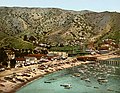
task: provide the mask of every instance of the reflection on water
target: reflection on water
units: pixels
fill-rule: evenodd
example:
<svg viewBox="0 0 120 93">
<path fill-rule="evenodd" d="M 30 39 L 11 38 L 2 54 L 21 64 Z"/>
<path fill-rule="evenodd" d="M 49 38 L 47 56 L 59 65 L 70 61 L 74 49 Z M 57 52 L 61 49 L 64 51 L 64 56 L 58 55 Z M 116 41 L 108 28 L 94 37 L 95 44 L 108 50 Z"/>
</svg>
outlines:
<svg viewBox="0 0 120 93">
<path fill-rule="evenodd" d="M 37 80 L 24 87 L 20 89 L 17 93 L 120 93 L 120 66 L 112 66 L 112 65 L 96 63 L 97 64 L 93 64 L 81 65 L 80 66 L 67 69 L 57 72 L 47 75 L 44 78 L 40 79 Z M 72 87 L 70 89 L 66 89 L 62 86 L 59 86 L 62 84 L 70 84 Z"/>
</svg>

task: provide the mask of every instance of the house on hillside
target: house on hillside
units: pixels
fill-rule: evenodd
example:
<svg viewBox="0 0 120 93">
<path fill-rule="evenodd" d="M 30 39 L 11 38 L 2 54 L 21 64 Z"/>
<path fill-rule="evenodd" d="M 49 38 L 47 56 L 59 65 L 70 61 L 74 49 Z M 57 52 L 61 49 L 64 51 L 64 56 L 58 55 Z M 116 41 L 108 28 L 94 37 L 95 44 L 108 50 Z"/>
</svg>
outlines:
<svg viewBox="0 0 120 93">
<path fill-rule="evenodd" d="M 118 48 L 118 44 L 115 43 L 115 40 L 111 39 L 106 39 L 102 41 L 102 45 L 105 45 L 106 44 L 107 46 L 108 44 L 112 51 L 113 50 L 115 49 Z"/>
<path fill-rule="evenodd" d="M 112 39 L 106 39 L 102 41 L 104 44 L 110 44 L 116 41 Z"/>
<path fill-rule="evenodd" d="M 111 49 L 111 46 L 108 44 L 104 44 L 100 46 L 99 53 L 102 54 L 108 53 Z"/>
</svg>

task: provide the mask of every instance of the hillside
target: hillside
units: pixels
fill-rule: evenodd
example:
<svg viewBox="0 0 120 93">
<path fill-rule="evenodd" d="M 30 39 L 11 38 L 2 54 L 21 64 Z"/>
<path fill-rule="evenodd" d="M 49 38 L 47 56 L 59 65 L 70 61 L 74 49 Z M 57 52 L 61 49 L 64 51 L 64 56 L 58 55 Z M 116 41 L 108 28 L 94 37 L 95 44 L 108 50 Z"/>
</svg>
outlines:
<svg viewBox="0 0 120 93">
<path fill-rule="evenodd" d="M 73 46 L 71 45 L 89 44 L 89 42 L 93 42 L 97 45 L 100 44 L 101 40 L 106 38 L 110 38 L 115 39 L 116 43 L 119 43 L 120 39 L 120 25 L 119 27 L 120 21 L 120 13 L 114 12 L 103 12 L 99 13 L 91 11 L 86 10 L 84 11 L 76 11 L 66 10 L 54 8 L 22 8 L 16 7 L 12 8 L 8 7 L 1 7 L 0 10 L 0 47 L 9 46 L 9 47 L 20 48 L 32 48 L 34 47 L 33 42 L 33 40 L 28 40 L 28 38 L 33 37 L 35 42 L 41 43 L 45 43 L 56 46 L 62 44 L 62 45 L 66 45 Z"/>
</svg>

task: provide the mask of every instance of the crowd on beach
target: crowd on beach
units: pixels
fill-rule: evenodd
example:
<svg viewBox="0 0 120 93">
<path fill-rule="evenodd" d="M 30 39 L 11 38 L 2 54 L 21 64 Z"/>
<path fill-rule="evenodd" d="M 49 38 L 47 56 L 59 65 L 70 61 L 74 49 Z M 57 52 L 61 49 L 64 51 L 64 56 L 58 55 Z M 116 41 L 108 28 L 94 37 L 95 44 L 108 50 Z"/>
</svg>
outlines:
<svg viewBox="0 0 120 93">
<path fill-rule="evenodd" d="M 35 78 L 42 77 L 46 74 L 61 70 L 65 68 L 67 68 L 79 65 L 82 63 L 80 62 L 78 62 L 76 58 L 69 58 L 65 60 L 59 60 L 51 61 L 39 64 L 37 64 L 25 67 L 20 69 L 16 68 L 11 69 L 11 71 L 7 70 L 3 72 L 1 72 L 0 77 L 0 93 L 10 92 L 14 92 L 22 86 L 35 79 Z"/>
</svg>

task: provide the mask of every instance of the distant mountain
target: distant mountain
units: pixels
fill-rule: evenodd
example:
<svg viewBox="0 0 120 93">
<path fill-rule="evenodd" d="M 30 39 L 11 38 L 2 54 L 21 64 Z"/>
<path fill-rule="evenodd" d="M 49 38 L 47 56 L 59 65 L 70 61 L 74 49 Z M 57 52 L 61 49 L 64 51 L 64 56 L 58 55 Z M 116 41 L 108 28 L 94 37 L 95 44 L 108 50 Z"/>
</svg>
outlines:
<svg viewBox="0 0 120 93">
<path fill-rule="evenodd" d="M 2 47 L 6 46 L 18 48 L 32 48 L 34 47 L 33 42 L 46 43 L 52 45 L 57 45 L 61 44 L 66 45 L 78 45 L 82 43 L 89 44 L 90 42 L 94 42 L 97 46 L 103 39 L 107 38 L 111 38 L 114 39 L 116 43 L 119 43 L 120 39 L 120 13 L 114 12 L 107 12 L 109 11 L 103 12 L 99 12 L 99 13 L 91 11 L 86 10 L 82 11 L 78 11 L 66 10 L 55 8 L 32 8 L 6 7 L 0 7 L 0 46 Z M 32 37 L 35 41 L 30 40 L 28 39 Z"/>
</svg>

